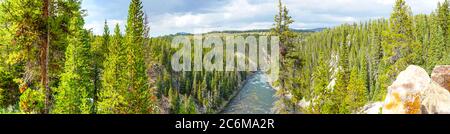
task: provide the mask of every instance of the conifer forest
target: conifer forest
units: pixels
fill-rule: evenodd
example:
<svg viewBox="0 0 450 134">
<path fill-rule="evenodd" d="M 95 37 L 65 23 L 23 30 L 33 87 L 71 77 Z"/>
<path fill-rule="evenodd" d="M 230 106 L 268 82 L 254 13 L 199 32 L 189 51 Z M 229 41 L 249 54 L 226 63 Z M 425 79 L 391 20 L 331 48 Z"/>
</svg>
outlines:
<svg viewBox="0 0 450 134">
<path fill-rule="evenodd" d="M 279 40 L 279 69 L 278 80 L 271 82 L 262 82 L 268 90 L 253 90 L 253 86 L 259 86 L 263 84 L 252 84 L 252 80 L 272 77 L 258 71 L 243 70 L 222 71 L 205 68 L 189 71 L 175 71 L 171 60 L 180 48 L 173 48 L 173 40 L 178 36 L 186 37 L 193 45 L 196 34 L 184 33 L 156 36 L 151 36 L 154 28 L 151 15 L 146 12 L 143 0 L 130 0 L 127 16 L 122 26 L 105 18 L 103 33 L 97 34 L 85 27 L 85 18 L 91 11 L 83 9 L 82 2 L 90 0 L 0 0 L 0 113 L 7 114 L 209 114 L 232 113 L 251 113 L 248 107 L 260 107 L 270 109 L 262 113 L 287 114 L 350 114 L 359 113 L 369 104 L 386 101 L 392 95 L 390 89 L 400 74 L 412 64 L 424 69 L 429 77 L 437 66 L 450 65 L 450 4 L 448 0 L 437 3 L 433 12 L 426 14 L 413 14 L 412 9 L 405 0 L 394 0 L 388 19 L 383 17 L 310 30 L 300 30 L 293 27 L 296 23 L 302 23 L 302 20 L 294 20 L 290 5 L 278 0 L 272 2 L 277 11 L 273 13 L 271 27 L 241 31 L 218 31 L 201 33 L 204 37 L 217 34 L 224 43 L 229 43 L 225 36 L 257 37 L 257 42 L 261 42 L 261 36 L 276 36 Z M 247 100 L 244 93 L 247 89 L 258 96 L 270 96 L 265 100 Z M 207 57 L 209 51 L 219 51 L 209 47 L 202 47 L 203 53 L 195 56 Z M 376 112 L 381 113 L 387 108 L 392 108 L 389 104 L 385 104 Z M 414 102 L 405 102 L 405 108 L 411 108 Z M 239 106 L 248 112 L 238 112 Z M 420 105 L 425 105 L 426 100 L 422 100 Z M 194 59 L 194 54 L 187 58 Z M 261 109 L 255 108 L 256 114 Z"/>
</svg>

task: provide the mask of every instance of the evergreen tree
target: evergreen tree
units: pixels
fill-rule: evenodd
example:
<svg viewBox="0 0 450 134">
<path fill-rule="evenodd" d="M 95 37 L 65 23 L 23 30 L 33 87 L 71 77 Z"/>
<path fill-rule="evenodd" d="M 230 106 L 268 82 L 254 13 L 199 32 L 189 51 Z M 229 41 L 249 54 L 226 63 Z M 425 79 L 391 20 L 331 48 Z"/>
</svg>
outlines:
<svg viewBox="0 0 450 134">
<path fill-rule="evenodd" d="M 400 71 L 405 69 L 409 64 L 413 64 L 420 65 L 420 56 L 422 51 L 420 49 L 421 45 L 413 40 L 413 32 L 411 12 L 409 7 L 404 0 L 397 0 L 390 18 L 390 29 L 383 34 L 384 38 L 382 46 L 384 54 L 383 59 L 381 65 L 383 69 L 380 73 L 379 82 L 380 91 L 377 95 L 376 99 L 379 100 L 383 99 L 382 95 L 385 95 L 387 88 L 398 74 Z"/>
<path fill-rule="evenodd" d="M 330 93 L 330 92 L 327 88 L 328 82 L 329 84 L 328 75 L 328 65 L 325 59 L 325 55 L 321 52 L 318 56 L 318 60 L 317 65 L 312 75 L 314 79 L 314 85 L 313 90 L 314 88 L 313 96 L 317 97 L 313 103 L 312 106 L 312 111 L 315 113 L 329 113 L 329 107 L 324 107 L 324 105 L 327 105 L 328 100 L 327 100 Z"/>
<path fill-rule="evenodd" d="M 126 90 L 129 92 L 124 96 L 128 104 L 129 113 L 150 113 L 154 112 L 153 105 L 150 98 L 153 94 L 148 83 L 148 77 L 146 72 L 146 68 L 144 58 L 144 29 L 145 31 L 144 22 L 144 16 L 142 2 L 139 0 L 132 0 L 130 4 L 129 9 L 127 23 L 126 27 L 125 44 L 126 44 L 125 51 L 127 56 L 125 69 L 127 73 L 126 74 L 126 79 L 128 86 L 122 90 Z"/>
<path fill-rule="evenodd" d="M 432 36 L 429 48 L 428 47 L 427 58 L 427 70 L 431 71 L 434 67 L 435 65 L 440 64 L 445 64 L 444 59 L 447 54 L 448 56 L 448 50 L 447 45 L 449 42 L 448 38 L 449 36 L 450 15 L 449 4 L 447 0 L 445 0 L 442 4 L 438 3 L 438 8 L 434 14 L 432 14 L 433 22 L 432 27 L 431 25 L 432 33 L 431 31 Z"/>
<path fill-rule="evenodd" d="M 294 40 L 296 36 L 291 30 L 289 26 L 294 22 L 291 16 L 289 16 L 289 11 L 285 5 L 279 0 L 278 3 L 278 13 L 275 15 L 273 28 L 271 30 L 271 34 L 278 37 L 280 46 L 278 51 L 280 52 L 280 68 L 283 69 L 288 68 L 289 62 L 285 57 L 287 56 L 289 50 L 292 50 Z M 279 101 L 276 106 L 280 112 L 288 112 L 292 110 L 286 108 L 293 106 L 289 104 L 291 100 L 287 100 L 286 95 L 294 91 L 293 90 L 289 90 L 287 86 L 291 84 L 293 80 L 288 78 L 289 72 L 280 71 L 280 75 L 275 85 L 281 87 L 277 91 L 276 95 L 280 97 Z"/>
<path fill-rule="evenodd" d="M 350 41 L 347 41 L 348 35 L 346 30 L 344 30 L 341 35 L 343 40 L 340 42 L 341 46 L 340 45 L 341 49 L 339 52 L 339 58 L 338 66 L 339 64 L 338 72 L 336 76 L 336 83 L 335 88 L 333 92 L 334 97 L 333 98 L 336 103 L 338 110 L 339 113 L 343 113 L 347 112 L 345 104 L 343 104 L 344 99 L 347 94 L 347 87 L 349 80 L 349 56 L 348 56 L 350 49 L 349 50 Z"/>
<path fill-rule="evenodd" d="M 102 76 L 102 90 L 100 90 L 99 96 L 98 109 L 98 113 L 127 113 L 126 108 L 127 104 L 123 95 L 127 92 L 124 90 L 126 87 L 126 83 L 124 83 L 125 73 L 123 69 L 125 65 L 122 61 L 124 61 L 126 57 L 125 53 L 123 51 L 125 46 L 122 41 L 122 37 L 119 26 L 116 24 L 114 31 L 114 35 L 112 38 L 111 42 L 108 46 L 108 53 L 105 62 L 103 63 L 104 69 Z"/>
<path fill-rule="evenodd" d="M 362 75 L 357 73 L 359 70 L 355 67 L 354 67 L 351 72 L 349 84 L 347 88 L 348 92 L 348 94 L 344 100 L 344 104 L 348 107 L 345 109 L 349 110 L 344 112 L 345 113 L 352 113 L 356 111 L 363 106 L 364 106 L 367 101 L 367 97 L 366 92 L 367 94 L 367 89 Z"/>
<path fill-rule="evenodd" d="M 168 93 L 170 108 L 170 113 L 176 114 L 182 112 L 179 110 L 183 110 L 181 109 L 180 108 L 180 102 L 179 98 L 178 91 L 175 90 L 171 87 L 170 86 Z"/>
<path fill-rule="evenodd" d="M 93 105 L 92 100 L 94 96 L 92 95 L 94 85 L 91 81 L 91 71 L 89 66 L 90 56 L 91 56 L 89 52 L 90 46 L 88 31 L 82 29 L 84 23 L 81 14 L 77 17 L 72 18 L 69 28 L 69 30 L 73 31 L 76 35 L 69 36 L 69 44 L 66 52 L 65 73 L 62 74 L 61 83 L 60 87 L 57 89 L 57 93 L 55 103 L 55 107 L 53 110 L 54 113 L 91 113 Z"/>
<path fill-rule="evenodd" d="M 441 26 L 437 24 L 434 24 L 432 29 L 433 30 L 431 34 L 432 34 L 432 38 L 428 50 L 427 55 L 428 53 L 427 60 L 427 70 L 429 70 L 431 72 L 435 65 L 439 64 L 443 57 L 443 53 L 446 38 L 443 28 L 441 28 Z"/>
</svg>

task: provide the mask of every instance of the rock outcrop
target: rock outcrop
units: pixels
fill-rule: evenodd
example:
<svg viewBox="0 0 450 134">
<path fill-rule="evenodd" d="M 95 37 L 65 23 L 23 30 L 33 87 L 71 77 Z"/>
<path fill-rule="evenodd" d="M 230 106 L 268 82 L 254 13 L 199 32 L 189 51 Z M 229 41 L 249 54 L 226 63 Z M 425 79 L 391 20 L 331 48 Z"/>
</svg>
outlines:
<svg viewBox="0 0 450 134">
<path fill-rule="evenodd" d="M 431 79 L 437 83 L 442 87 L 449 91 L 450 91 L 450 65 L 437 65 L 433 70 L 431 75 Z"/>
<path fill-rule="evenodd" d="M 442 87 L 441 87 L 439 82 L 434 82 L 428 75 L 426 71 L 422 68 L 417 66 L 411 65 L 405 70 L 401 72 L 391 86 L 388 87 L 388 92 L 385 100 L 383 105 L 382 112 L 384 114 L 419 114 L 423 113 L 428 114 L 433 114 L 450 113 L 450 92 Z M 440 79 L 449 80 L 442 76 L 450 75 L 444 71 L 436 71 L 435 76 L 438 80 L 442 80 Z"/>
<path fill-rule="evenodd" d="M 411 114 L 417 114 L 421 113 L 420 109 L 421 105 L 421 92 L 427 88 L 431 80 L 429 77 L 427 72 L 422 68 L 417 66 L 411 65 L 405 70 L 401 72 L 391 86 L 388 87 L 388 92 L 384 102 L 382 113 L 385 114 L 404 114 L 402 113 Z"/>
</svg>

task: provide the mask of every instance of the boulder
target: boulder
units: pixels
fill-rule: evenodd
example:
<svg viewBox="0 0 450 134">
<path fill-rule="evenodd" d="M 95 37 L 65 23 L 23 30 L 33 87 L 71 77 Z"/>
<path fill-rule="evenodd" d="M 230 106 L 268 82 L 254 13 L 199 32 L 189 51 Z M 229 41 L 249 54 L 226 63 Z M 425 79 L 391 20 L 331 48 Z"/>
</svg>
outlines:
<svg viewBox="0 0 450 134">
<path fill-rule="evenodd" d="M 421 93 L 426 89 L 427 89 L 431 81 L 429 77 L 427 72 L 422 68 L 418 66 L 412 65 L 405 70 L 401 72 L 391 86 L 388 87 L 388 92 L 386 97 L 384 103 L 382 111 L 383 114 L 417 114 L 421 113 Z"/>
<path fill-rule="evenodd" d="M 449 91 L 450 91 L 450 65 L 437 65 L 433 70 L 431 75 L 431 79 L 441 86 L 442 87 Z"/>
<path fill-rule="evenodd" d="M 450 114 L 450 92 L 442 87 L 437 83 L 433 81 L 429 84 L 429 85 L 427 89 L 422 93 L 422 97 L 421 110 L 423 114 Z"/>
<path fill-rule="evenodd" d="M 401 72 L 391 86 L 388 87 L 388 92 L 385 100 L 383 106 L 382 113 L 385 114 L 450 114 L 450 92 L 446 89 L 441 87 L 442 79 L 445 82 L 447 76 L 446 71 L 448 71 L 446 67 L 436 67 L 435 71 L 433 71 L 434 76 L 433 80 L 430 78 L 425 70 L 417 66 L 411 65 L 405 70 Z M 432 81 L 436 79 L 440 81 Z"/>
</svg>

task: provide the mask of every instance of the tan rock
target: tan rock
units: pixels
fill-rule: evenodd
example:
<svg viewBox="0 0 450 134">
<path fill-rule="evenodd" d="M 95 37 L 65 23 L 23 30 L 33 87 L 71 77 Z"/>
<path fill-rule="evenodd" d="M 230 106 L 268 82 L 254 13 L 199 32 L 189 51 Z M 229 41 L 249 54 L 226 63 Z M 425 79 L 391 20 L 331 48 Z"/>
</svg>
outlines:
<svg viewBox="0 0 450 134">
<path fill-rule="evenodd" d="M 442 87 L 449 91 L 450 91 L 450 65 L 437 65 L 433 70 L 431 75 L 431 79 L 437 83 Z"/>
<path fill-rule="evenodd" d="M 433 81 L 432 81 L 428 87 L 422 94 L 422 106 L 421 110 L 423 114 L 450 114 L 450 92 L 443 88 L 437 83 Z"/>
</svg>

